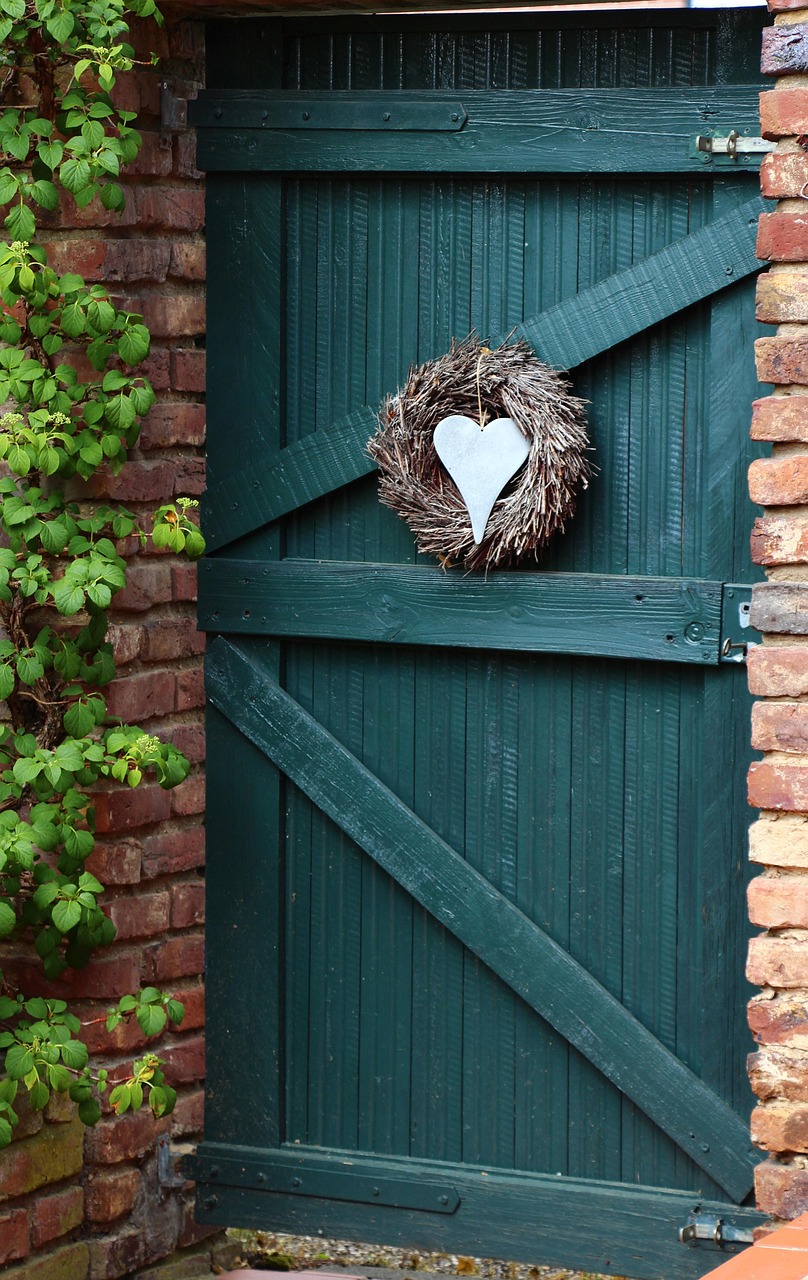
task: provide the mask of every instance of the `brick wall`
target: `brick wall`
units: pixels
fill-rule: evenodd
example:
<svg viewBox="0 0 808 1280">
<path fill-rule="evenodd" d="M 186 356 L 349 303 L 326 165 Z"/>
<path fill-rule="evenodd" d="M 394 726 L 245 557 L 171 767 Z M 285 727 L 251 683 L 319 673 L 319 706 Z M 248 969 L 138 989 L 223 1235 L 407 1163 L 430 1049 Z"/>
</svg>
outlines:
<svg viewBox="0 0 808 1280">
<path fill-rule="evenodd" d="M 752 438 L 772 442 L 771 456 L 752 464 L 749 480 L 752 499 L 764 508 L 752 531 L 754 561 L 765 567 L 768 581 L 753 592 L 752 622 L 764 633 L 764 643 L 750 652 L 748 663 L 750 689 L 758 699 L 753 710 L 752 743 L 764 756 L 749 772 L 749 799 L 761 812 L 751 831 L 750 856 L 760 869 L 749 890 L 750 919 L 764 931 L 750 943 L 748 976 L 763 991 L 750 1002 L 749 1021 L 759 1048 L 750 1059 L 750 1077 L 758 1102 L 752 1117 L 752 1138 L 770 1156 L 756 1170 L 758 1205 L 777 1218 L 792 1219 L 808 1207 L 808 301 L 808 150 L 808 6 L 804 0 L 770 0 L 776 23 L 764 33 L 762 68 L 773 77 L 774 88 L 761 95 L 762 135 L 778 143 L 762 165 L 762 193 L 779 201 L 775 210 L 760 218 L 758 254 L 772 264 L 758 281 L 758 319 L 778 326 L 776 336 L 759 339 L 756 347 L 759 380 L 774 384 L 774 393 L 753 405 Z"/>
<path fill-rule="evenodd" d="M 87 1132 L 62 1101 L 43 1115 L 24 1117 L 12 1148 L 0 1156 L 0 1268 L 4 1280 L 112 1280 L 202 1240 L 206 1234 L 194 1225 L 191 1189 L 159 1193 L 154 1150 L 158 1134 L 170 1129 L 176 1141 L 192 1140 L 201 1131 L 204 1069 L 203 1012 L 203 698 L 200 637 L 194 623 L 195 569 L 181 559 L 158 552 L 140 557 L 131 570 L 129 588 L 115 599 L 113 636 L 121 674 L 111 687 L 109 712 L 177 743 L 194 764 L 190 778 L 176 790 L 111 788 L 100 795 L 96 811 L 99 840 L 89 866 L 109 888 L 108 901 L 119 939 L 86 972 L 69 974 L 66 982 L 85 1019 L 103 1018 L 107 1004 L 149 982 L 168 988 L 184 1001 L 187 1013 L 181 1029 L 160 1043 L 179 1096 L 172 1121 L 154 1122 L 149 1112 L 106 1117 Z M 107 213 L 95 203 L 82 212 L 66 204 L 45 235 L 54 265 L 82 273 L 88 281 L 105 281 L 125 305 L 144 314 L 154 339 L 146 370 L 160 398 L 145 424 L 140 447 L 119 477 L 96 485 L 96 491 L 145 513 L 177 495 L 199 495 L 203 484 L 204 404 L 204 194 L 194 164 L 193 138 L 184 131 L 184 103 L 202 77 L 203 29 L 187 21 L 158 32 L 150 23 L 133 32 L 141 57 L 153 49 L 162 57 L 159 69 L 141 68 L 119 84 L 120 105 L 139 112 L 144 144 L 137 162 L 126 171 L 127 205 L 123 215 Z M 110 1042 L 101 1024 L 87 1028 L 90 1047 L 107 1056 L 110 1069 L 130 1059 L 144 1043 L 137 1028 L 121 1027 Z M 203 1261 L 212 1251 L 201 1244 L 182 1265 L 185 1276 L 199 1250 Z"/>
</svg>

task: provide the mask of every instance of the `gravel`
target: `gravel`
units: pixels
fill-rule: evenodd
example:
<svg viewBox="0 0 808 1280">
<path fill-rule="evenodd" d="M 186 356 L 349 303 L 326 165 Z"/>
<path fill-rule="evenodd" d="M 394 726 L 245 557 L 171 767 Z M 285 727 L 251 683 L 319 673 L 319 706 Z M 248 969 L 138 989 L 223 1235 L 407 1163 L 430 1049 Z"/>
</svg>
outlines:
<svg viewBox="0 0 808 1280">
<path fill-rule="evenodd" d="M 578 1272 L 539 1263 L 527 1264 L 455 1254 L 417 1251 L 316 1237 L 296 1236 L 278 1233 L 240 1231 L 232 1233 L 241 1243 L 243 1263 L 257 1269 L 292 1271 L 321 1269 L 332 1273 L 365 1277 L 369 1280 L 427 1280 L 441 1276 L 469 1276 L 489 1280 L 620 1280 L 620 1277 L 602 1277 L 589 1272 Z"/>
</svg>

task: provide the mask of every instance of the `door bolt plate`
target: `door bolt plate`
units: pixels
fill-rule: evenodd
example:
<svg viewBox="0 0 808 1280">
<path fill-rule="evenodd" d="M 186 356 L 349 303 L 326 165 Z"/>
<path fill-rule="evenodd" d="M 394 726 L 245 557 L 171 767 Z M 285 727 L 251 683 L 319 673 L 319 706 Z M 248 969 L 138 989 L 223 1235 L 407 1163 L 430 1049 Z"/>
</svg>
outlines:
<svg viewBox="0 0 808 1280">
<path fill-rule="evenodd" d="M 686 1244 L 696 1244 L 701 1241 L 708 1241 L 720 1247 L 726 1244 L 753 1244 L 753 1233 L 750 1228 L 735 1226 L 717 1215 L 694 1212 L 689 1215 L 688 1224 L 678 1229 L 679 1241 Z"/>
<path fill-rule="evenodd" d="M 774 151 L 776 144 L 760 137 L 743 136 L 736 130 L 732 130 L 727 136 L 698 135 L 695 141 L 695 150 L 713 156 L 725 156 L 733 160 L 740 156 L 757 155 Z"/>
<path fill-rule="evenodd" d="M 744 663 L 749 645 L 753 643 L 752 636 L 756 634 L 751 628 L 750 618 L 751 606 L 751 584 L 724 583 L 722 594 L 722 610 L 721 639 L 719 654 L 721 662 Z"/>
</svg>

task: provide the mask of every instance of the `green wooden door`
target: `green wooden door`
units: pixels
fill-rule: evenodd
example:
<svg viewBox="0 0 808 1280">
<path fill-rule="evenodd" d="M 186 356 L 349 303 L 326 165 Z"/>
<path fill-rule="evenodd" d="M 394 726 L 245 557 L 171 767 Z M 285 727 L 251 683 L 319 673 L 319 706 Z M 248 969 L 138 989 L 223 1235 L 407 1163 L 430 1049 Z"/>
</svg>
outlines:
<svg viewBox="0 0 808 1280">
<path fill-rule="evenodd" d="M 736 599 L 725 584 L 749 581 L 745 439 L 753 381 L 756 162 L 699 153 L 696 135 L 755 131 L 760 18 L 705 11 L 689 12 L 461 18 L 244 22 L 212 26 L 209 88 L 197 108 L 201 164 L 209 170 L 210 482 L 200 615 L 215 638 L 209 651 L 209 1072 L 206 1136 L 197 1164 L 202 1219 L 564 1264 L 641 1277 L 699 1277 L 719 1262 L 714 1244 L 682 1245 L 677 1230 L 699 1211 L 749 1229 L 752 1169 L 744 1059 L 744 780 L 748 719 L 743 666 L 719 660 Z M 473 328 L 485 339 L 522 331 L 543 358 L 573 371 L 575 391 L 587 398 L 598 472 L 571 527 L 537 568 L 467 577 L 417 557 L 409 530 L 379 502 L 366 445 L 382 395 L 401 384 L 410 363 L 437 355 Z"/>
</svg>

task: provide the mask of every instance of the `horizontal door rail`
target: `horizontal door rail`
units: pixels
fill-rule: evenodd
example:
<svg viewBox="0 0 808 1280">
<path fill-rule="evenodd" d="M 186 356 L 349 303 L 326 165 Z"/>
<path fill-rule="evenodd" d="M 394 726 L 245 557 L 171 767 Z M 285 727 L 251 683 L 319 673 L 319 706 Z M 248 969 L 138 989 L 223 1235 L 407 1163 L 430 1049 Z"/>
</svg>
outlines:
<svg viewBox="0 0 808 1280">
<path fill-rule="evenodd" d="M 200 1222 L 225 1226 L 236 1220 L 261 1228 L 270 1219 L 278 1230 L 299 1234 L 312 1217 L 301 1220 L 301 1202 L 289 1188 L 296 1178 L 302 1187 L 315 1176 L 328 1191 L 316 1204 L 316 1220 L 330 1236 L 346 1230 L 376 1243 L 409 1245 L 429 1230 L 433 1248 L 461 1254 L 465 1248 L 476 1256 L 493 1256 L 502 1251 L 503 1230 L 513 1260 L 533 1262 L 538 1256 L 549 1265 L 574 1266 L 597 1272 L 618 1266 L 621 1272 L 667 1280 L 696 1280 L 743 1246 L 700 1242 L 697 1248 L 679 1243 L 678 1230 L 696 1215 L 721 1217 L 726 1228 L 751 1230 L 767 1221 L 761 1212 L 724 1203 L 704 1201 L 691 1192 L 605 1182 L 357 1152 L 293 1148 L 272 1149 L 203 1142 L 197 1154 L 183 1160 L 183 1167 L 198 1184 L 197 1214 Z M 460 1208 L 453 1214 L 423 1216 L 409 1207 L 378 1204 L 370 1216 L 361 1201 L 355 1206 L 342 1196 L 341 1183 L 352 1176 L 377 1183 L 380 1178 L 393 1178 L 417 1197 L 421 1184 L 449 1183 L 460 1198 Z"/>
<path fill-rule="evenodd" d="M 433 646 L 553 653 L 717 665 L 720 658 L 722 583 L 696 579 L 608 576 L 530 572 L 500 572 L 487 576 L 431 567 L 288 559 L 277 563 L 220 558 L 205 560 L 200 577 L 199 626 L 213 632 Z"/>
<path fill-rule="evenodd" d="M 639 1107 L 738 1203 L 749 1193 L 756 1153 L 751 1149 L 746 1123 L 643 1025 L 580 964 L 437 835 L 238 647 L 221 638 L 211 646 L 206 667 L 210 702 L 391 877 Z"/>
<path fill-rule="evenodd" d="M 540 173 L 724 173 L 728 162 L 736 169 L 752 169 L 761 163 L 759 153 L 720 159 L 695 147 L 697 135 L 758 132 L 760 85 L 654 88 L 418 91 L 206 91 L 190 106 L 192 123 L 199 129 L 198 166 L 211 171 L 367 172 Z"/>
<path fill-rule="evenodd" d="M 525 321 L 516 329 L 549 365 L 569 369 L 608 350 L 762 268 L 755 254 L 756 221 L 767 206 L 757 197 L 694 233 Z M 263 465 L 259 460 L 210 488 L 203 502 L 209 550 L 216 550 L 254 530 L 377 469 L 365 448 L 377 425 L 376 410 L 363 405 L 346 417 L 290 446 Z M 491 340 L 503 341 L 504 334 Z"/>
</svg>

